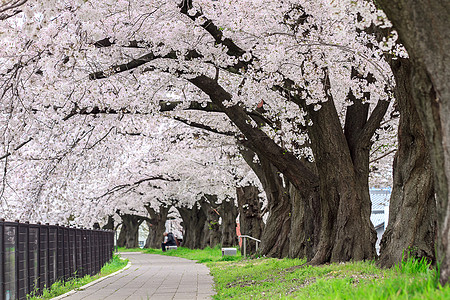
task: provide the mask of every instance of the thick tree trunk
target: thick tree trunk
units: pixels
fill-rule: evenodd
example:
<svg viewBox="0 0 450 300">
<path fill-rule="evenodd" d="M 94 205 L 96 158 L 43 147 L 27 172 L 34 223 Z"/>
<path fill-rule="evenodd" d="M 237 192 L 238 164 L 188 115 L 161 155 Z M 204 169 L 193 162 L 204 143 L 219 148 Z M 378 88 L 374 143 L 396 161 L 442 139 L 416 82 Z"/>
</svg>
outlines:
<svg viewBox="0 0 450 300">
<path fill-rule="evenodd" d="M 430 155 L 435 174 L 435 187 L 437 207 L 438 237 L 437 254 L 441 272 L 441 283 L 446 284 L 450 278 L 450 178 L 450 82 L 448 78 L 450 62 L 450 28 L 448 24 L 448 17 L 450 13 L 450 5 L 449 1 L 431 0 L 401 0 L 395 1 L 381 0 L 377 1 L 392 22 L 399 34 L 399 38 L 406 48 L 410 57 L 413 68 L 413 80 L 411 88 L 414 92 L 414 101 L 423 125 L 424 131 L 430 146 Z"/>
<path fill-rule="evenodd" d="M 320 200 L 317 188 L 304 187 L 300 190 L 286 180 L 284 186 L 281 178 L 276 170 L 267 163 L 264 169 L 262 163 L 256 164 L 253 159 L 255 153 L 248 149 L 240 149 L 244 159 L 254 171 L 262 184 L 268 200 L 268 207 L 269 215 L 262 239 L 263 254 L 278 257 L 288 256 L 294 258 L 298 257 L 311 259 L 315 252 L 319 238 L 320 222 Z M 316 173 L 314 163 L 303 161 L 304 166 Z M 279 232 L 288 233 L 278 237 Z M 283 238 L 287 237 L 287 243 Z M 263 158 L 263 161 L 268 161 Z"/>
<path fill-rule="evenodd" d="M 118 236 L 117 242 L 117 246 L 120 247 L 125 247 L 126 243 L 126 231 L 121 229 Z M 122 226 L 123 228 L 123 225 Z"/>
<path fill-rule="evenodd" d="M 194 204 L 192 208 L 190 208 L 183 206 L 177 208 L 182 218 L 183 222 L 184 231 L 183 242 L 183 246 L 192 249 L 202 249 L 202 240 L 204 236 L 204 232 L 206 219 L 206 215 L 203 210 L 198 204 Z"/>
<path fill-rule="evenodd" d="M 243 187 L 237 187 L 236 191 L 239 213 L 239 219 L 241 235 L 248 235 L 253 237 L 260 240 L 264 226 L 261 214 L 261 203 L 258 196 L 259 192 L 258 187 L 251 185 Z M 246 241 L 246 253 L 250 254 L 255 253 L 256 249 L 256 245 L 254 241 Z M 242 254 L 244 249 L 241 249 Z"/>
<path fill-rule="evenodd" d="M 217 196 L 213 195 L 205 195 L 200 202 L 201 207 L 204 212 L 206 216 L 205 228 L 203 232 L 204 236 L 202 240 L 202 248 L 209 246 L 210 247 L 214 247 L 220 243 L 221 235 L 219 220 L 220 216 L 218 212 L 215 207 L 217 207 Z"/>
<path fill-rule="evenodd" d="M 271 199 L 268 203 L 269 212 L 261 239 L 261 246 L 260 253 L 266 256 L 280 258 L 288 256 L 289 252 L 289 237 L 291 222 L 291 205 L 290 198 L 288 193 L 280 195 L 278 192 L 274 192 L 273 198 L 277 197 L 277 200 Z"/>
<path fill-rule="evenodd" d="M 102 229 L 109 230 L 113 230 L 115 229 L 114 222 L 114 218 L 112 216 L 108 216 L 108 220 L 106 224 L 102 227 Z"/>
<path fill-rule="evenodd" d="M 122 219 L 122 225 L 118 240 L 118 246 L 120 247 L 133 248 L 137 248 L 139 245 L 138 236 L 139 227 L 144 219 L 140 216 L 125 214 L 119 214 Z"/>
<path fill-rule="evenodd" d="M 435 262 L 436 214 L 436 205 L 434 196 L 433 173 L 425 136 L 423 130 L 418 113 L 412 100 L 411 81 L 411 65 L 408 59 L 397 59 L 391 64 L 396 80 L 396 96 L 400 117 L 398 133 L 398 150 L 394 162 L 394 183 L 390 201 L 389 218 L 388 226 L 382 238 L 379 265 L 386 267 L 391 267 L 402 260 L 402 255 L 412 255 L 418 257 L 425 257 L 431 261 Z"/>
<path fill-rule="evenodd" d="M 261 238 L 261 246 L 260 253 L 267 256 L 280 258 L 288 256 L 289 252 L 289 235 L 291 227 L 291 201 L 289 193 L 289 187 L 290 183 L 284 178 L 281 177 L 277 169 L 271 164 L 264 159 L 261 160 L 261 165 L 264 175 L 263 185 L 265 190 L 268 202 L 268 215 Z"/>
<path fill-rule="evenodd" d="M 238 210 L 233 200 L 223 201 L 219 207 L 218 210 L 220 214 L 222 220 L 221 229 L 221 243 L 222 247 L 229 247 L 237 245 L 236 225 L 236 221 L 238 214 Z"/>
<path fill-rule="evenodd" d="M 148 226 L 149 231 L 144 248 L 160 248 L 164 238 L 163 233 L 164 235 L 165 229 L 165 225 L 170 207 L 165 206 L 160 204 L 159 211 L 157 211 L 151 207 L 147 205 L 145 207 L 148 212 L 150 216 L 150 220 L 146 221 Z"/>
<path fill-rule="evenodd" d="M 300 191 L 292 185 L 289 186 L 289 192 L 291 203 L 291 223 L 289 237 L 289 258 L 305 258 L 309 261 L 313 258 L 316 252 L 320 234 L 321 222 L 321 211 L 320 200 L 318 190 Z"/>
<path fill-rule="evenodd" d="M 329 261 L 333 262 L 355 260 L 373 259 L 376 255 L 375 251 L 376 233 L 370 220 L 371 208 L 368 186 L 368 159 L 369 145 L 364 145 L 359 146 L 355 143 L 353 147 L 350 137 L 355 134 L 348 133 L 347 138 L 342 130 L 332 98 L 322 104 L 322 108 L 317 111 L 308 107 L 313 124 L 308 130 L 312 143 L 312 147 L 320 180 L 320 193 L 322 213 L 322 222 L 320 238 L 316 254 L 310 263 L 321 264 Z M 369 143 L 371 137 L 364 139 Z M 363 139 L 361 132 L 358 138 Z"/>
</svg>

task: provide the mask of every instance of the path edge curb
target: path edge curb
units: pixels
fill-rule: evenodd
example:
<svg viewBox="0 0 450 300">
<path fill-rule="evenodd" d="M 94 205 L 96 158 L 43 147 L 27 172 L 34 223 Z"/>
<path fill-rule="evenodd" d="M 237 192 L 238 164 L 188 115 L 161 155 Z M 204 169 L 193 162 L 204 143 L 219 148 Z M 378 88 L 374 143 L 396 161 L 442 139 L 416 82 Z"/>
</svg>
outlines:
<svg viewBox="0 0 450 300">
<path fill-rule="evenodd" d="M 131 262 L 129 261 L 128 260 L 128 264 L 123 268 L 117 271 L 106 276 L 100 278 L 87 284 L 70 291 L 66 293 L 50 299 L 53 300 L 57 300 L 62 299 L 69 296 L 74 294 L 78 291 L 81 291 L 104 280 L 111 277 L 116 275 L 130 268 L 131 266 Z M 125 259 L 121 257 L 120 259 L 122 260 L 126 260 Z"/>
</svg>

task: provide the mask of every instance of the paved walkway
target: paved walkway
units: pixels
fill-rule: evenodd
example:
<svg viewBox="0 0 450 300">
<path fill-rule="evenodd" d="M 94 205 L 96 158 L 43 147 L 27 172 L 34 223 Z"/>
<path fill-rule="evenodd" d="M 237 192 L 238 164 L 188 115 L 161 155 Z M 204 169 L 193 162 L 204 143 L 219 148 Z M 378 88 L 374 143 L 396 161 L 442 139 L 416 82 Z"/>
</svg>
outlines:
<svg viewBox="0 0 450 300">
<path fill-rule="evenodd" d="M 77 300 L 81 299 L 90 300 L 98 300 L 103 299 L 120 300 L 127 299 L 132 300 L 149 299 L 153 300 L 182 299 L 190 300 L 197 299 L 210 299 L 213 294 L 213 280 L 206 266 L 187 259 L 150 254 L 132 253 L 123 253 L 122 257 L 130 259 L 131 267 L 127 270 L 104 280 L 64 298 L 64 300 Z"/>
</svg>

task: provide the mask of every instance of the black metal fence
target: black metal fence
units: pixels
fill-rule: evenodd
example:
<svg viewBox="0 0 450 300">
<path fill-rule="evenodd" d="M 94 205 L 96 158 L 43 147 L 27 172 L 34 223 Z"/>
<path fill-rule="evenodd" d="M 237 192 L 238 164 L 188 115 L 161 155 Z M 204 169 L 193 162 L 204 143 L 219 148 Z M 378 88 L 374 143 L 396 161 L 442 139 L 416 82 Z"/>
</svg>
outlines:
<svg viewBox="0 0 450 300">
<path fill-rule="evenodd" d="M 76 277 L 81 277 L 98 273 L 104 264 L 112 258 L 114 247 L 114 231 L 79 229 L 55 225 L 27 224 L 16 222 L 6 222 L 0 218 L 0 300 L 26 299 L 27 295 L 33 292 L 37 294 L 41 293 L 44 287 L 48 287 L 58 280 L 64 281 Z"/>
</svg>

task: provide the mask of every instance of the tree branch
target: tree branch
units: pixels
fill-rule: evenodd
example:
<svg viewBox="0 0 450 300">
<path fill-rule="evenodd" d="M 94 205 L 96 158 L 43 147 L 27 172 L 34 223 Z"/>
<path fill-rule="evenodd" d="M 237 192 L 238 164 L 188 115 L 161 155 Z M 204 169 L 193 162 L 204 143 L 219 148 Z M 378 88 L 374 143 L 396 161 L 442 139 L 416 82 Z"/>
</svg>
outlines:
<svg viewBox="0 0 450 300">
<path fill-rule="evenodd" d="M 159 180 L 171 182 L 178 181 L 180 181 L 180 179 L 166 178 L 161 175 L 162 176 L 157 176 L 145 178 L 137 181 L 133 183 L 119 185 L 114 187 L 106 192 L 102 195 L 96 198 L 98 199 L 114 193 L 121 190 L 129 187 L 136 186 L 140 185 L 142 183 L 155 180 Z"/>
<path fill-rule="evenodd" d="M 229 107 L 224 107 L 223 102 L 231 100 L 231 95 L 218 84 L 215 80 L 204 75 L 199 76 L 188 80 L 207 94 L 215 105 L 222 108 L 225 113 L 240 130 L 257 151 L 258 157 L 264 157 L 268 160 L 294 184 L 299 189 L 315 187 L 318 183 L 318 179 L 316 175 L 307 168 L 295 155 L 278 145 L 260 129 L 251 125 L 250 119 L 244 109 L 237 105 Z"/>
<path fill-rule="evenodd" d="M 364 126 L 360 134 L 358 143 L 368 144 L 376 130 L 379 128 L 380 124 L 384 117 L 391 101 L 379 100 L 376 106 L 372 112 L 368 120 Z"/>
<path fill-rule="evenodd" d="M 14 148 L 14 151 L 17 151 L 18 150 L 27 144 L 34 139 L 31 136 L 29 139 L 23 142 Z M 7 152 L 7 153 L 0 157 L 0 161 L 2 159 L 4 159 L 8 157 L 13 154 L 11 152 Z"/>
<path fill-rule="evenodd" d="M 192 0 L 183 0 L 179 6 L 182 14 L 186 15 L 189 18 L 195 23 L 200 19 L 204 21 L 199 25 L 203 28 L 212 36 L 215 41 L 216 45 L 223 45 L 228 48 L 227 54 L 236 58 L 241 57 L 246 51 L 241 48 L 234 43 L 230 38 L 223 38 L 223 33 L 221 29 L 217 27 L 211 19 L 206 18 L 202 12 L 197 11 L 192 17 L 188 12 L 192 7 Z M 241 67 L 245 67 L 244 66 L 243 62 Z"/>
<path fill-rule="evenodd" d="M 176 116 L 172 118 L 174 119 L 185 124 L 190 126 L 193 127 L 201 129 L 218 134 L 228 136 L 233 137 L 237 134 L 235 132 L 229 131 L 222 132 L 217 129 L 204 124 L 199 123 L 190 121 Z"/>
<path fill-rule="evenodd" d="M 107 70 L 99 71 L 89 74 L 89 79 L 94 80 L 106 78 L 116 74 L 132 70 L 147 63 L 157 59 L 178 59 L 180 58 L 175 51 L 171 51 L 167 54 L 162 56 L 156 55 L 152 52 L 146 54 L 136 59 L 134 59 L 126 63 L 110 66 Z M 183 58 L 188 61 L 193 59 L 203 57 L 195 50 L 189 50 Z"/>
<path fill-rule="evenodd" d="M 223 112 L 222 108 L 211 102 L 204 104 L 196 102 L 190 102 L 189 105 L 188 110 L 197 110 L 209 112 L 219 112 L 223 113 Z M 178 101 L 160 101 L 159 106 L 160 104 L 160 112 L 164 112 L 171 111 L 175 110 L 177 106 L 182 104 L 184 102 Z"/>
<path fill-rule="evenodd" d="M 369 161 L 369 163 L 372 163 L 377 161 L 387 156 L 396 151 L 398 150 L 396 149 L 394 149 L 386 153 L 381 156 Z"/>
<path fill-rule="evenodd" d="M 98 144 L 102 141 L 111 133 L 114 128 L 117 128 L 114 126 L 112 127 L 111 127 L 109 131 L 101 138 L 92 145 L 86 149 L 88 149 L 88 150 L 92 149 Z"/>
<path fill-rule="evenodd" d="M 5 3 L 0 6 L 0 13 L 3 13 L 9 10 L 11 10 L 21 6 L 25 4 L 28 0 L 12 0 L 8 1 L 3 1 L 1 2 Z"/>
<path fill-rule="evenodd" d="M 156 56 L 152 53 L 148 53 L 148 54 L 142 56 L 127 63 L 118 65 L 114 65 L 104 71 L 99 71 L 92 73 L 89 75 L 89 79 L 94 80 L 99 79 L 106 78 L 114 74 L 132 70 L 140 66 L 157 58 L 162 58 L 158 56 Z"/>
</svg>

